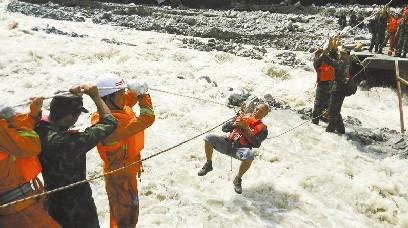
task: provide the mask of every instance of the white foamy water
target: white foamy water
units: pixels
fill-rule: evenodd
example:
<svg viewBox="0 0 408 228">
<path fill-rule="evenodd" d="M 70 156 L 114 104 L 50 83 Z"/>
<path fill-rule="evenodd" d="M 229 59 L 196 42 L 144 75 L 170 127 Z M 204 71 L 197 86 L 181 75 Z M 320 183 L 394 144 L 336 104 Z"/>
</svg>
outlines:
<svg viewBox="0 0 408 228">
<path fill-rule="evenodd" d="M 272 110 L 264 120 L 269 127 L 269 137 L 255 153 L 259 154 L 243 178 L 243 195 L 234 193 L 232 181 L 237 172 L 239 161 L 232 160 L 215 152 L 213 162 L 214 170 L 202 178 L 196 174 L 205 162 L 204 147 L 201 137 L 144 162 L 145 171 L 139 184 L 141 208 L 138 227 L 408 227 L 408 161 L 394 156 L 378 159 L 360 151 L 344 136 L 326 133 L 324 123 L 318 126 L 307 123 L 281 136 L 276 136 L 302 123 L 299 115 L 289 110 Z M 268 93 L 296 109 L 313 106 L 315 73 L 299 69 L 291 71 L 288 78 L 282 81 L 264 74 L 273 67 L 287 70 L 291 68 L 270 63 L 272 59 L 280 51 L 268 49 L 267 58 L 260 60 L 244 58 L 221 52 L 203 52 L 179 47 L 182 43 L 179 36 L 150 32 L 135 31 L 127 28 L 97 25 L 89 21 L 80 23 L 37 18 L 6 12 L 4 0 L 0 5 L 0 88 L 3 102 L 17 104 L 27 100 L 31 96 L 48 96 L 59 90 L 65 90 L 74 84 L 93 83 L 98 74 L 113 72 L 128 80 L 135 79 L 144 80 L 153 88 L 224 103 L 232 92 L 251 91 L 260 97 Z M 156 121 L 145 133 L 146 141 L 143 157 L 147 157 L 195 136 L 221 123 L 234 115 L 234 111 L 224 106 L 150 90 L 155 109 Z M 373 88 L 370 92 L 358 91 L 354 96 L 346 98 L 341 115 L 358 118 L 364 127 L 373 129 L 385 127 L 399 131 L 398 99 L 394 90 L 386 88 Z M 103 179 L 91 183 L 98 211 L 101 227 L 109 227 L 109 209 Z M 88 155 L 88 176 L 100 175 L 102 162 L 94 148 Z M 79 38 L 45 33 L 42 29 L 48 25 L 69 33 L 73 32 L 89 37 Z M 90 125 L 90 115 L 82 115 L 75 128 L 83 129 Z M 137 45 L 131 46 L 110 44 L 100 41 L 104 38 Z M 92 111 L 96 109 L 89 97 L 84 97 L 85 106 Z M 13 21 L 18 23 L 18 28 L 10 30 L 6 26 Z M 216 87 L 199 77 L 207 76 L 219 86 Z M 407 114 L 407 97 L 404 97 L 404 110 Z M 298 56 L 308 57 L 308 53 L 296 52 Z M 346 124 L 346 131 L 354 130 L 353 126 Z M 217 128 L 212 132 L 222 134 L 221 129 Z M 38 26 L 40 31 L 32 31 L 33 26 Z M 45 108 L 50 107 L 47 99 Z M 312 67 L 308 59 L 307 66 Z"/>
</svg>

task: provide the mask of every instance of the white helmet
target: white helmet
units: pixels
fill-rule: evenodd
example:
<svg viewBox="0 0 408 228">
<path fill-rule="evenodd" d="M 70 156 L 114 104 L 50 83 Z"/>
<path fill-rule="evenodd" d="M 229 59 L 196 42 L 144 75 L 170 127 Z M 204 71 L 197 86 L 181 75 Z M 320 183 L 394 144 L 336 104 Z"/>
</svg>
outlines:
<svg viewBox="0 0 408 228">
<path fill-rule="evenodd" d="M 109 87 L 112 89 L 99 89 L 99 93 L 101 97 L 103 97 L 116 92 L 127 87 L 127 86 L 124 80 L 115 74 L 111 73 L 107 73 L 100 75 L 96 80 L 96 85 L 98 88 Z"/>
</svg>

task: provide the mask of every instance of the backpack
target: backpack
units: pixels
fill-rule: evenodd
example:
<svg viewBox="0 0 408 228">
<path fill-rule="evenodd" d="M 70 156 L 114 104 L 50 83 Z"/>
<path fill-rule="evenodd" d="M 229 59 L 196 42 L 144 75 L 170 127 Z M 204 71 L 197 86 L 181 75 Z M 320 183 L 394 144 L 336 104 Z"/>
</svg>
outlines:
<svg viewBox="0 0 408 228">
<path fill-rule="evenodd" d="M 357 89 L 357 85 L 354 81 L 354 78 L 353 80 L 352 78 L 348 80 L 345 84 L 345 94 L 346 96 L 350 96 L 356 93 Z"/>
</svg>

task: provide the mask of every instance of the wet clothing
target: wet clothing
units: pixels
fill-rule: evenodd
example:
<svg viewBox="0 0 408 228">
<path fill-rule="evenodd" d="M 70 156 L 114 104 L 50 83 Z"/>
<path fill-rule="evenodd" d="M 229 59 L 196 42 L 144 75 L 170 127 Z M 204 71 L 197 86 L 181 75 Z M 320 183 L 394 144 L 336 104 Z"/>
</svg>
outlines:
<svg viewBox="0 0 408 228">
<path fill-rule="evenodd" d="M 125 95 L 126 99 L 126 104 L 123 110 L 112 110 L 112 114 L 118 119 L 118 128 L 97 146 L 98 151 L 104 162 L 104 173 L 109 172 L 128 165 L 133 164 L 132 166 L 105 176 L 105 186 L 109 200 L 110 214 L 110 227 L 135 227 L 138 221 L 139 209 L 137 178 L 142 173 L 142 166 L 140 162 L 141 158 L 140 153 L 144 146 L 144 130 L 153 124 L 155 117 L 151 100 L 150 95 L 144 94 L 137 97 L 131 91 L 126 91 Z M 132 109 L 137 102 L 140 108 L 140 116 L 136 116 Z M 96 124 L 98 113 L 93 113 L 92 118 L 92 124 Z"/>
<path fill-rule="evenodd" d="M 244 147 L 240 148 L 236 148 L 234 152 L 232 148 L 232 143 L 228 138 L 227 136 L 221 136 L 213 134 L 209 134 L 205 136 L 204 140 L 208 142 L 214 149 L 221 153 L 232 157 L 239 160 L 254 160 L 254 155 L 253 151 L 249 148 Z"/>
<path fill-rule="evenodd" d="M 239 160 L 254 160 L 254 153 L 252 152 L 252 148 L 259 148 L 262 142 L 267 138 L 268 132 L 267 127 L 262 123 L 263 127 L 256 133 L 251 135 L 251 139 L 252 143 L 241 144 L 240 139 L 233 140 L 226 136 L 219 136 L 212 134 L 208 135 L 203 139 L 213 146 L 213 148 L 221 153 L 231 156 Z M 236 119 L 236 117 L 222 126 L 222 132 L 233 132 L 234 127 L 232 126 Z M 250 125 L 249 126 L 252 132 L 254 128 Z"/>
<path fill-rule="evenodd" d="M 346 88 L 345 89 L 346 78 L 349 73 L 350 64 L 350 60 L 334 60 L 327 56 L 328 55 L 323 55 L 326 63 L 334 68 L 334 76 L 332 84 L 330 91 L 331 95 L 329 109 L 329 123 L 325 131 L 332 131 L 336 130 L 341 133 L 344 133 L 344 124 L 340 113 L 341 109 L 345 96 L 345 92 Z"/>
<path fill-rule="evenodd" d="M 42 151 L 39 157 L 43 169 L 42 173 L 45 184 L 45 188 L 47 191 L 66 186 L 73 183 L 86 179 L 86 153 L 94 147 L 103 139 L 115 130 L 117 126 L 117 120 L 111 115 L 108 114 L 101 116 L 98 124 L 87 128 L 83 132 L 73 131 L 64 131 L 58 126 L 46 121 L 41 121 L 35 129 L 41 139 Z M 46 204 L 48 208 L 50 215 L 65 228 L 70 227 L 99 227 L 99 223 L 90 185 L 87 181 L 86 183 L 75 186 L 49 195 Z"/>
<path fill-rule="evenodd" d="M 21 199 L 43 192 L 42 184 L 37 177 L 41 170 L 37 155 L 41 152 L 41 147 L 39 137 L 33 130 L 36 120 L 28 114 L 18 114 L 7 121 L 4 119 L 0 119 L 0 205 L 6 204 Z M 42 198 L 37 198 L 20 202 L 6 207 L 0 208 L 0 227 L 48 227 L 62 227 L 53 220 L 43 207 Z"/>
<path fill-rule="evenodd" d="M 328 108 L 330 99 L 330 95 L 331 81 L 322 81 L 317 84 L 316 88 L 316 92 L 312 117 L 312 122 L 316 124 L 320 121 L 319 120 L 323 115 L 323 111 Z"/>
<path fill-rule="evenodd" d="M 314 63 L 313 64 L 317 74 L 317 78 L 316 93 L 313 111 L 312 116 L 312 122 L 317 125 L 324 109 L 328 108 L 330 97 L 330 91 L 332 80 L 334 76 L 334 69 L 330 66 L 324 63 L 323 59 L 324 57 L 322 55 L 314 59 Z M 328 77 L 323 77 L 328 79 L 323 81 L 322 82 L 321 77 L 322 73 L 325 74 L 332 75 Z"/>
<path fill-rule="evenodd" d="M 374 20 L 370 22 L 370 30 L 372 34 L 371 42 L 369 50 L 371 52 L 374 46 L 375 48 L 375 52 L 380 51 L 382 50 L 380 48 L 384 41 L 386 29 L 387 29 L 387 22 L 388 18 L 385 16 L 378 15 Z"/>
</svg>

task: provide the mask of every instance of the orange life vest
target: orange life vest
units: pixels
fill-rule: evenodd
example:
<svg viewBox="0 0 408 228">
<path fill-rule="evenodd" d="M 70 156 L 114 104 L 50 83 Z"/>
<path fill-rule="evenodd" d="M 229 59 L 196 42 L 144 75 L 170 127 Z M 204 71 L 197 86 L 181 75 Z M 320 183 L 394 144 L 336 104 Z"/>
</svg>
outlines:
<svg viewBox="0 0 408 228">
<path fill-rule="evenodd" d="M 127 154 L 127 159 L 129 160 L 140 154 L 140 152 L 144 147 L 144 130 L 138 133 L 127 138 L 121 140 L 117 142 L 111 143 L 108 145 L 103 145 L 103 143 L 97 143 L 97 149 L 100 156 L 105 163 L 106 168 L 109 162 L 106 153 L 109 151 L 117 150 L 121 147 L 123 147 Z M 136 116 L 131 107 L 125 105 L 124 109 L 125 113 L 117 113 L 113 112 L 112 115 L 119 120 L 124 119 Z M 92 123 L 96 122 L 97 115 L 92 115 Z"/>
<path fill-rule="evenodd" d="M 259 120 L 249 115 L 245 115 L 241 118 L 250 129 L 252 134 L 256 134 L 266 127 L 266 125 L 264 124 Z M 236 128 L 227 136 L 230 140 L 231 139 L 237 140 L 239 137 L 239 141 L 241 145 L 246 146 L 253 143 L 252 139 L 248 139 L 243 136 L 241 129 L 237 128 Z"/>
<path fill-rule="evenodd" d="M 26 182 L 27 182 L 35 178 L 41 172 L 42 168 L 37 156 L 29 157 L 24 157 L 16 158 L 9 154 L 3 151 L 0 151 L 0 161 L 5 160 L 8 156 L 12 156 L 12 160 L 16 162 L 18 169 Z M 18 115 L 12 118 L 13 123 L 13 127 L 14 125 L 18 130 L 19 135 L 25 137 L 39 137 L 31 128 L 31 131 L 27 125 L 26 115 Z M 2 119 L 1 121 L 7 121 Z"/>
<path fill-rule="evenodd" d="M 324 61 L 323 60 L 321 67 L 319 68 L 320 70 L 320 81 L 329 81 L 333 79 L 334 73 L 334 68 L 324 63 Z"/>
<path fill-rule="evenodd" d="M 397 18 L 391 17 L 389 17 L 389 22 L 388 26 L 387 31 L 390 32 L 396 31 L 397 27 Z"/>
</svg>

